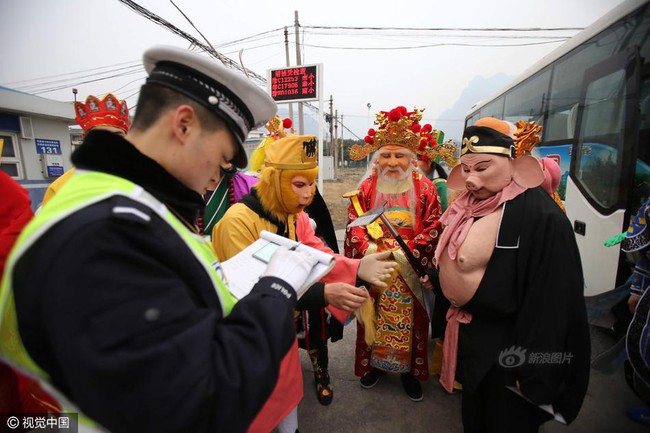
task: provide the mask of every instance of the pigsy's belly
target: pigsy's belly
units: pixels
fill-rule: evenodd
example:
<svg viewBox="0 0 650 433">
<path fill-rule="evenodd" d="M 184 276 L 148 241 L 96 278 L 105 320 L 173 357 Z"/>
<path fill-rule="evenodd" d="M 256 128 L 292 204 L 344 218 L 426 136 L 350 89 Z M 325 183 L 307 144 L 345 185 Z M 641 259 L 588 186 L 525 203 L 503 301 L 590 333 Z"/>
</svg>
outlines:
<svg viewBox="0 0 650 433">
<path fill-rule="evenodd" d="M 440 269 L 440 282 L 443 293 L 448 300 L 456 307 L 461 307 L 472 299 L 478 288 L 485 271 L 485 268 L 469 271 L 461 267 L 457 261 L 451 260 L 448 256 L 445 258 L 441 258 Z"/>
</svg>

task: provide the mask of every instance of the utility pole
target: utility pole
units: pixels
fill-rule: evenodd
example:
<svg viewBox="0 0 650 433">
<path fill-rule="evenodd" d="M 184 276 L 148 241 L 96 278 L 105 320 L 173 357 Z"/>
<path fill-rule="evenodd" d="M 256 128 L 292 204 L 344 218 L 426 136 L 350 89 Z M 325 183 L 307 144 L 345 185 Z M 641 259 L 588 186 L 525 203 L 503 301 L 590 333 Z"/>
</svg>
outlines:
<svg viewBox="0 0 650 433">
<path fill-rule="evenodd" d="M 295 27 L 296 49 L 296 61 L 298 66 L 302 65 L 301 55 L 300 50 L 299 24 L 298 11 L 294 11 L 295 19 Z M 299 101 L 298 106 L 298 114 L 299 126 L 298 131 L 299 135 L 304 135 L 303 118 L 303 105 Z"/>
<path fill-rule="evenodd" d="M 287 29 L 286 25 L 284 29 L 285 43 L 286 65 L 287 67 L 291 66 L 289 48 L 288 27 Z M 293 110 L 293 104 L 289 102 L 288 106 L 289 112 L 289 117 L 292 121 L 293 122 L 294 121 Z"/>
<path fill-rule="evenodd" d="M 343 122 L 344 116 L 342 113 L 340 117 L 341 126 L 341 130 L 340 151 L 340 162 L 341 168 L 344 168 L 345 155 L 344 146 L 344 138 L 343 140 L 344 132 L 344 124 Z"/>
<path fill-rule="evenodd" d="M 334 144 L 333 153 L 334 159 L 333 157 L 334 163 L 334 176 L 336 179 L 336 170 L 338 162 L 338 146 L 339 142 L 338 137 L 338 110 L 336 110 L 334 120 L 335 118 L 335 136 L 336 138 Z"/>
<path fill-rule="evenodd" d="M 329 104 L 329 125 L 330 145 L 329 147 L 331 151 L 333 149 L 334 141 L 333 126 L 334 128 L 333 111 L 333 97 L 334 96 L 330 95 Z M 329 154 L 333 154 L 332 152 Z"/>
</svg>

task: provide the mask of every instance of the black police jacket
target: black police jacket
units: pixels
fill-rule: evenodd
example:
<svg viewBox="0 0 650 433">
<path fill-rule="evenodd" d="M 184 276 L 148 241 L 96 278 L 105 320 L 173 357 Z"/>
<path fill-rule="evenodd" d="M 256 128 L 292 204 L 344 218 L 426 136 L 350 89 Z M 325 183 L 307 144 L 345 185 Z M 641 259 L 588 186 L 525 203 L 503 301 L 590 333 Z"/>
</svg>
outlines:
<svg viewBox="0 0 650 433">
<path fill-rule="evenodd" d="M 296 301 L 292 290 L 281 290 L 287 283 L 272 277 L 261 278 L 249 296 L 239 301 L 228 316 L 224 318 L 218 297 L 206 272 L 171 227 L 146 207 L 123 197 L 114 197 L 79 211 L 51 228 L 21 258 L 14 270 L 14 286 L 19 332 L 30 355 L 51 377 L 53 384 L 61 390 L 89 417 L 113 432 L 244 432 L 271 393 L 276 383 L 280 362 L 296 338 L 292 316 Z M 96 131 L 89 134 L 84 143 L 72 156 L 77 168 L 104 172 L 123 177 L 141 186 L 186 219 L 192 222 L 202 204 L 200 195 L 186 187 L 124 139 L 110 132 Z M 133 214 L 112 212 L 116 206 L 133 207 L 149 216 L 148 221 Z"/>
</svg>

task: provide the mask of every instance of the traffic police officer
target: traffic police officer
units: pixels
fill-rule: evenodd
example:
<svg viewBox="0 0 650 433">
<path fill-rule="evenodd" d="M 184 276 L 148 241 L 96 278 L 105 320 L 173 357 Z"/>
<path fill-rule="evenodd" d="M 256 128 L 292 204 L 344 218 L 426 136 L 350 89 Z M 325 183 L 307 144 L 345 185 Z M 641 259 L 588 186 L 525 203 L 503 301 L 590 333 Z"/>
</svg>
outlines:
<svg viewBox="0 0 650 433">
<path fill-rule="evenodd" d="M 230 293 L 211 246 L 198 235 L 192 223 L 202 205 L 203 188 L 223 161 L 244 168 L 248 162 L 242 144 L 250 130 L 276 114 L 276 103 L 257 86 L 213 61 L 179 48 L 157 47 L 146 51 L 143 62 L 149 75 L 141 91 L 136 115 L 126 139 L 107 131 L 91 131 L 71 159 L 78 170 L 63 188 L 24 230 L 8 260 L 0 295 L 0 356 L 4 362 L 48 388 L 65 411 L 78 411 L 85 426 L 92 422 L 113 432 L 245 431 L 276 385 L 279 364 L 295 339 L 293 319 L 297 287 L 302 286 L 313 263 L 312 259 L 284 249 L 277 253 L 250 294 L 237 302 Z"/>
</svg>

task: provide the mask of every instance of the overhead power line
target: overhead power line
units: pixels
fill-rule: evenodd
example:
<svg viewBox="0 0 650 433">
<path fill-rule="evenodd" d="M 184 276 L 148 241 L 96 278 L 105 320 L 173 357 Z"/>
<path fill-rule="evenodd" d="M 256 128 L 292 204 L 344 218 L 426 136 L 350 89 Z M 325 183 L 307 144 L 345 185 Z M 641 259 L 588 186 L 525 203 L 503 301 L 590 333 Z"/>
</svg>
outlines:
<svg viewBox="0 0 650 433">
<path fill-rule="evenodd" d="M 130 81 L 118 88 L 110 92 L 111 94 L 115 94 L 118 92 L 122 91 L 127 92 L 126 88 L 132 84 L 142 80 L 146 78 L 146 73 L 143 77 L 139 77 L 135 79 Z M 137 87 L 138 89 L 142 86 L 138 83 Z M 145 72 L 144 69 L 143 72 Z"/>
<path fill-rule="evenodd" d="M 206 44 L 200 41 L 193 36 L 175 26 L 168 21 L 150 11 L 131 0 L 118 0 L 123 4 L 142 16 L 159 25 L 180 36 L 201 49 L 215 58 L 224 62 L 227 66 L 246 74 L 259 84 L 264 85 L 266 84 L 266 78 L 251 71 L 245 71 L 243 67 L 233 60 L 223 55 L 219 55 L 210 47 Z"/>
<path fill-rule="evenodd" d="M 357 140 L 361 140 L 361 138 L 355 133 L 351 130 L 340 120 L 339 121 L 339 125 L 340 125 L 347 131 L 355 137 L 356 137 Z"/>
<path fill-rule="evenodd" d="M 359 140 L 361 140 L 361 138 L 346 126 L 343 123 L 339 118 L 339 123 L 342 127 Z M 318 107 L 308 102 L 303 102 L 303 104 L 313 111 L 317 113 L 318 113 Z M 329 115 L 328 113 L 324 113 L 322 114 L 324 119 L 327 119 Z"/>
<path fill-rule="evenodd" d="M 306 29 L 355 32 L 362 31 L 373 31 L 380 32 L 379 36 L 386 37 L 382 32 L 396 31 L 405 32 L 489 32 L 491 36 L 483 35 L 426 35 L 430 37 L 469 37 L 495 39 L 509 37 L 505 35 L 494 35 L 498 32 L 528 32 L 581 31 L 583 27 L 539 27 L 517 28 L 462 28 L 440 27 L 426 28 L 404 27 L 372 27 L 350 26 L 325 26 L 310 25 L 301 27 Z M 182 37 L 192 44 L 190 48 L 195 47 L 222 61 L 228 66 L 245 73 L 260 85 L 267 85 L 266 77 L 244 69 L 241 65 L 200 41 L 190 34 L 178 28 L 166 20 L 131 0 L 117 0 L 142 16 L 157 24 Z M 303 44 L 303 49 L 307 46 L 315 48 L 347 50 L 406 50 L 442 46 L 502 47 L 530 46 L 562 42 L 570 36 L 532 35 L 511 35 L 510 39 L 551 39 L 546 41 L 511 44 L 499 44 L 486 42 L 480 43 L 464 43 L 452 42 L 394 47 L 350 47 Z M 282 27 L 258 33 L 216 46 L 220 48 L 231 47 L 241 44 L 248 44 L 262 40 L 268 39 L 268 36 L 283 29 Z M 274 42 L 246 48 L 251 49 L 274 45 Z M 309 103 L 302 103 L 312 110 L 318 112 L 317 107 Z M 361 139 L 346 126 L 341 126 L 358 139 Z M 396 35 L 414 37 L 413 33 L 406 35 Z M 319 32 L 309 32 L 317 36 Z M 305 32 L 303 31 L 302 37 L 304 42 Z"/>
<path fill-rule="evenodd" d="M 97 80 L 101 80 L 101 75 L 110 74 L 114 74 L 122 70 L 122 75 L 127 75 L 138 72 L 143 71 L 144 69 L 141 64 L 131 66 L 118 68 L 104 71 L 100 73 L 94 73 L 55 80 L 21 86 L 17 87 L 17 90 L 25 91 L 29 92 L 57 85 L 70 85 L 84 79 L 93 77 Z M 119 76 L 120 74 L 115 75 L 111 75 L 111 77 Z"/>
<path fill-rule="evenodd" d="M 333 46 L 329 46 L 310 44 L 303 44 L 303 46 L 315 48 L 345 50 L 378 50 L 382 51 L 393 50 L 406 50 L 428 48 L 434 47 L 451 46 L 480 47 L 513 47 L 530 46 L 564 42 L 567 39 L 561 39 L 557 40 L 536 42 L 519 43 L 507 44 L 492 44 L 452 43 L 454 42 L 444 43 L 429 44 L 410 46 L 388 47 L 353 47 Z"/>
<path fill-rule="evenodd" d="M 365 33 L 353 32 L 347 33 L 343 32 L 331 31 L 306 30 L 305 33 L 311 36 L 336 36 L 348 38 L 386 40 L 397 38 L 420 39 L 439 39 L 443 38 L 454 39 L 484 39 L 488 40 L 495 39 L 568 39 L 573 35 L 564 35 L 552 34 L 548 35 L 532 34 L 496 34 L 492 33 L 488 34 L 470 34 L 466 33 L 460 34 L 425 34 L 403 33 Z"/>
<path fill-rule="evenodd" d="M 103 69 L 112 68 L 119 66 L 127 65 L 132 64 L 136 64 L 133 66 L 139 66 L 141 62 L 140 60 L 135 60 L 133 61 L 125 62 L 82 70 L 70 72 L 35 78 L 22 80 L 6 83 L 3 85 L 10 87 L 19 84 L 33 82 L 37 82 L 53 78 L 57 78 L 69 76 L 87 72 L 96 71 Z M 116 69 L 111 69 L 112 72 Z"/>
<path fill-rule="evenodd" d="M 445 46 L 492 47 L 517 47 L 561 42 L 569 38 L 568 36 L 521 34 L 500 35 L 495 33 L 499 32 L 532 33 L 582 30 L 579 27 L 491 28 L 448 28 L 382 27 L 328 26 L 308 25 L 301 28 L 312 30 L 303 32 L 303 39 L 306 34 L 318 36 L 342 36 L 355 37 L 372 36 L 382 39 L 390 37 L 437 38 L 484 38 L 484 41 L 474 43 L 442 42 L 392 47 L 388 46 L 360 47 L 311 44 L 303 45 L 314 48 L 336 50 L 373 50 L 378 51 L 420 49 Z M 138 60 L 133 61 L 36 78 L 4 83 L 8 87 L 19 85 L 17 89 L 30 92 L 43 93 L 64 88 L 68 85 L 76 85 L 87 78 L 94 78 L 83 83 L 115 78 L 115 73 L 135 68 L 142 69 Z M 214 56 L 212 49 L 187 33 L 132 1 L 119 0 L 124 4 L 143 16 L 188 40 L 193 46 Z M 282 30 L 283 26 L 217 45 L 218 48 L 235 47 L 262 41 L 268 41 L 270 36 Z M 502 44 L 490 42 L 491 39 L 504 39 L 550 39 L 546 41 Z M 247 51 L 281 44 L 281 41 L 244 47 Z M 230 66 L 241 71 L 243 68 L 236 62 L 228 58 L 221 58 Z M 253 78 L 260 84 L 265 84 L 265 78 L 252 72 Z M 489 32 L 490 36 L 483 34 L 466 34 L 466 32 Z M 465 32 L 464 34 L 434 34 L 447 31 L 452 33 Z M 238 49 L 226 53 L 234 54 Z M 99 74 L 108 76 L 99 78 Z"/>
<path fill-rule="evenodd" d="M 540 27 L 518 28 L 449 28 L 439 27 L 427 28 L 405 27 L 372 27 L 350 26 L 329 26 L 303 25 L 302 28 L 323 29 L 350 30 L 364 30 L 387 31 L 463 31 L 504 32 L 504 31 L 519 32 L 552 31 L 579 31 L 584 29 L 584 27 L 550 27 L 544 28 Z"/>
<path fill-rule="evenodd" d="M 248 51 L 249 51 L 253 50 L 270 46 L 282 45 L 282 42 L 278 41 L 279 42 L 276 42 L 265 44 L 249 47 L 247 47 L 243 50 Z M 241 49 L 237 49 L 237 50 L 225 52 L 224 54 L 231 54 L 238 53 Z"/>
<path fill-rule="evenodd" d="M 232 41 L 217 45 L 218 48 L 222 48 L 237 44 L 243 42 L 248 41 L 251 39 L 258 38 L 256 40 L 265 39 L 267 38 L 259 38 L 261 36 L 269 35 L 269 34 L 280 31 L 284 29 L 284 27 L 280 27 L 278 28 L 266 31 L 249 36 Z"/>
<path fill-rule="evenodd" d="M 81 81 L 77 81 L 73 84 L 77 85 L 86 84 L 94 82 L 101 81 L 108 79 L 126 76 L 126 75 L 130 75 L 141 72 L 141 70 L 135 70 L 131 71 L 102 77 Z M 29 92 L 37 95 L 63 89 L 70 87 L 70 83 L 66 83 L 57 86 L 43 89 L 36 91 L 31 91 Z"/>
</svg>

